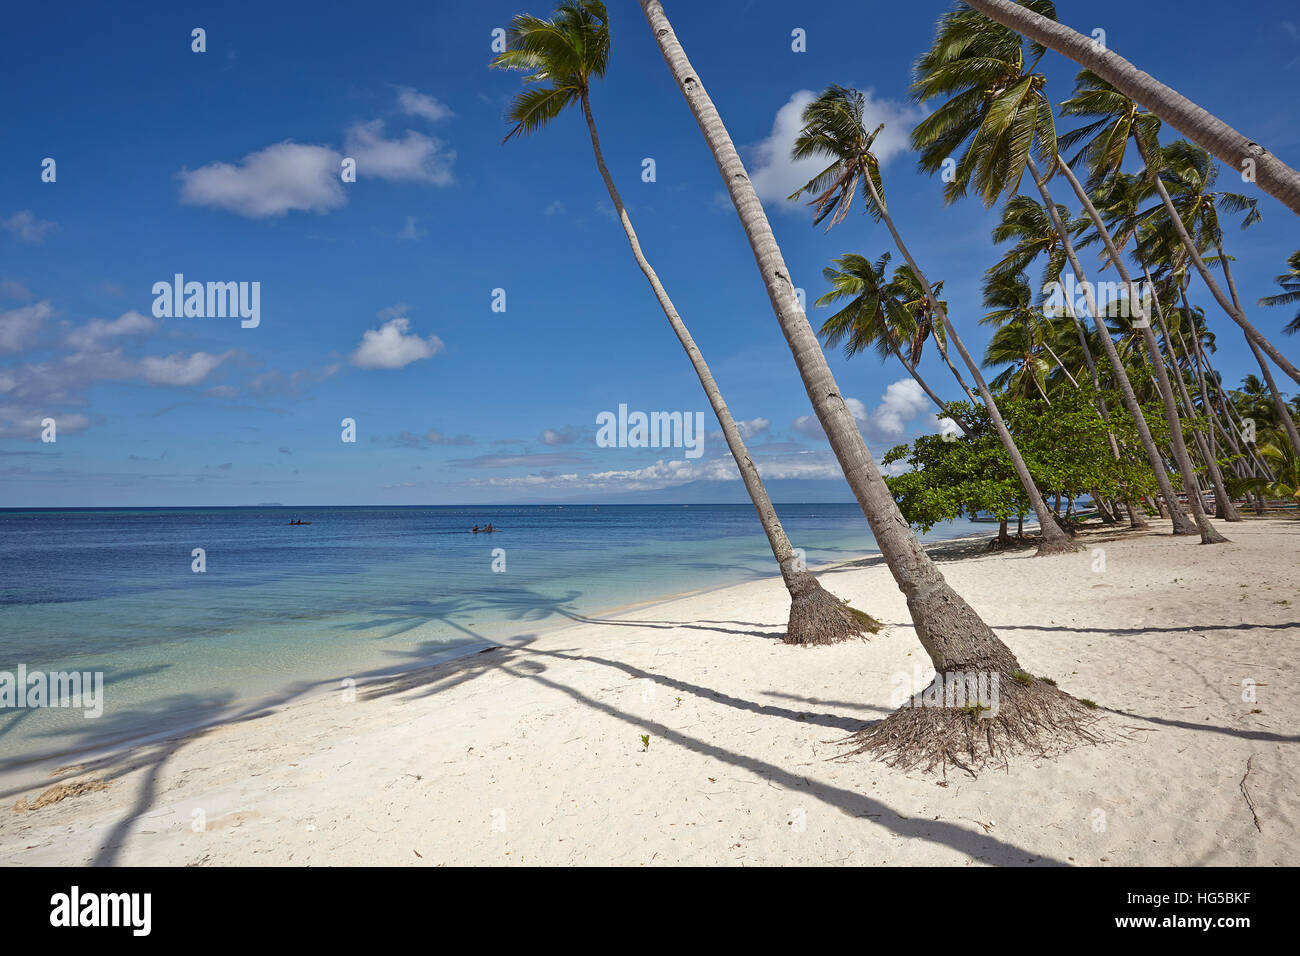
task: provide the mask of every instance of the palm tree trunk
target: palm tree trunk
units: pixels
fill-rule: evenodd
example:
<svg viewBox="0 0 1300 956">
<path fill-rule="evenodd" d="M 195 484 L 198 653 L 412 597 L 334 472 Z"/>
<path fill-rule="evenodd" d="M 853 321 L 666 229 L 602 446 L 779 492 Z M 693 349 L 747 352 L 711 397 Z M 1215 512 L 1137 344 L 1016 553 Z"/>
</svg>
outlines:
<svg viewBox="0 0 1300 956">
<path fill-rule="evenodd" d="M 1217 302 L 1227 315 L 1243 329 L 1249 342 L 1266 353 L 1284 371 L 1300 385 L 1300 370 L 1278 351 L 1276 347 L 1249 322 L 1241 308 L 1227 297 L 1209 272 L 1172 201 L 1158 172 L 1152 169 L 1146 151 L 1139 138 L 1133 137 L 1140 155 L 1147 168 L 1147 177 L 1155 186 L 1160 196 L 1166 212 L 1195 268 Z"/>
<path fill-rule="evenodd" d="M 1107 437 L 1113 459 L 1118 462 L 1122 457 L 1118 442 L 1110 425 L 1110 417 L 1093 354 L 1088 342 L 1086 330 L 1078 318 L 1071 298 L 1061 294 L 1066 312 L 1075 328 L 1079 339 L 1082 352 L 1096 396 L 1098 413 L 1107 426 Z M 1128 514 L 1131 529 L 1142 530 L 1150 527 L 1141 512 L 1135 508 L 1132 496 L 1126 493 L 1123 502 Z M 1052 221 L 1059 237 L 1064 230 L 1053 206 Z M 1050 196 L 1045 185 L 1039 182 L 1040 192 L 1046 201 L 1050 202 Z M 1073 256 L 1073 244 L 1067 244 L 1066 249 Z M 1082 283 L 1082 278 L 1076 270 L 1075 278 Z"/>
<path fill-rule="evenodd" d="M 1213 528 L 1205 514 L 1197 479 L 1188 454 L 1171 385 L 1153 333 L 1122 257 L 1105 225 L 1088 195 L 1066 163 L 1058 157 L 1058 165 L 1072 187 L 1099 234 L 1126 290 L 1131 311 L 1136 318 L 1156 377 L 1156 382 L 1170 431 L 1170 444 L 1186 490 L 1188 503 L 1201 536 L 1201 544 L 1223 543 L 1228 540 Z"/>
<path fill-rule="evenodd" d="M 948 415 L 945 411 L 945 403 L 934 393 L 915 368 L 902 353 L 896 342 L 890 341 L 890 347 L 891 351 L 935 405 L 941 414 Z M 966 422 L 954 417 L 953 419 L 964 431 L 969 433 L 970 429 Z"/>
<path fill-rule="evenodd" d="M 1300 434 L 1290 410 L 1277 387 L 1269 367 L 1257 346 L 1247 337 L 1248 342 L 1259 365 L 1279 418 L 1296 453 L 1300 456 Z M 1238 296 L 1228 260 L 1220 244 L 1216 243 L 1216 247 L 1233 302 L 1240 309 Z"/>
<path fill-rule="evenodd" d="M 1233 522 L 1242 520 L 1236 512 L 1228 495 L 1213 449 L 1213 432 L 1210 428 L 1209 442 L 1199 428 L 1192 427 L 1193 437 L 1215 493 L 1216 516 L 1226 521 Z M 1163 307 L 1152 285 L 1149 271 L 1143 263 L 1144 274 L 1149 287 L 1153 288 L 1153 299 L 1157 320 L 1170 357 L 1169 367 L 1174 373 L 1185 414 L 1192 418 L 1196 417 L 1196 409 L 1187 388 L 1179 361 L 1179 357 L 1163 313 Z M 1206 408 L 1207 416 L 1212 413 Z"/>
<path fill-rule="evenodd" d="M 584 91 L 581 101 L 598 167 L 638 265 L 648 281 L 664 313 L 688 356 L 715 413 L 730 451 L 758 515 L 792 601 L 785 642 L 802 645 L 822 645 L 862 636 L 864 630 L 879 631 L 879 624 L 860 612 L 855 612 L 822 588 L 814 576 L 806 569 L 790 544 L 737 426 L 703 357 L 656 274 L 643 253 L 630 219 L 606 165 L 588 98 Z"/>
<path fill-rule="evenodd" d="M 1028 165 L 1041 193 L 1050 216 L 1077 279 L 1084 291 L 1087 307 L 1127 409 L 1138 431 L 1139 439 L 1155 478 L 1159 492 L 1168 506 L 1175 535 L 1195 533 L 1197 529 L 1182 512 L 1178 505 L 1162 456 L 1157 448 L 1127 373 L 1096 302 L 1091 283 L 1087 281 L 1072 241 L 1060 218 L 1053 199 L 1037 166 L 1031 158 Z"/>
<path fill-rule="evenodd" d="M 920 284 L 931 307 L 944 326 L 947 336 L 957 349 L 973 379 L 996 432 L 1040 522 L 1040 543 L 1037 554 L 1043 556 L 1080 550 L 1053 522 L 1048 521 L 1046 506 L 1022 456 L 1005 423 L 977 364 L 972 358 L 924 274 L 914 260 L 876 189 L 872 176 L 865 171 L 864 183 L 889 230 L 897 247 Z"/>
<path fill-rule="evenodd" d="M 1225 162 L 1235 171 L 1242 172 L 1248 160 L 1253 164 L 1256 184 L 1300 215 L 1300 174 L 1260 145 L 1113 52 L 1100 46 L 1092 39 L 1009 0 L 968 0 L 970 6 L 991 19 L 1071 59 L 1100 76 L 1187 137 Z"/>
<path fill-rule="evenodd" d="M 746 234 L 775 313 L 820 423 L 870 526 L 891 573 L 906 599 L 917 636 L 934 664 L 939 682 L 947 671 L 985 673 L 998 682 L 1000 697 L 996 714 L 988 714 L 973 734 L 951 707 L 907 706 L 856 736 L 853 753 L 868 751 L 905 767 L 928 760 L 928 767 L 953 762 L 976 770 L 1009 751 L 1032 748 L 1039 753 L 1053 742 L 1097 739 L 1088 729 L 1090 710 L 1055 687 L 1026 675 L 1011 651 L 971 607 L 947 583 L 901 515 L 839 391 L 816 336 L 800 306 L 785 261 L 747 173 L 722 120 L 681 47 L 658 0 L 638 0 L 654 38 L 711 151 Z"/>
<path fill-rule="evenodd" d="M 1073 376 L 1068 370 L 1060 358 L 1045 340 L 1042 343 L 1044 348 L 1055 362 L 1072 385 L 1074 389 L 1079 390 L 1079 385 Z"/>
<path fill-rule="evenodd" d="M 937 328 L 932 328 L 932 335 L 938 352 L 972 405 L 972 407 L 978 407 L 979 402 L 966 384 L 957 368 L 951 360 L 946 347 L 938 334 Z"/>
</svg>

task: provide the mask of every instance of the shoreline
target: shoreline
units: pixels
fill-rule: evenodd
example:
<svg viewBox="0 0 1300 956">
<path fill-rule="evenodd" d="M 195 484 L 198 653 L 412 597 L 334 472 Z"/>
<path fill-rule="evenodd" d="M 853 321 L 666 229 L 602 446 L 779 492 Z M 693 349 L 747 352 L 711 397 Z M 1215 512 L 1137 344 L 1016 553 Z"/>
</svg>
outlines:
<svg viewBox="0 0 1300 956">
<path fill-rule="evenodd" d="M 1210 549 L 1164 534 L 1090 528 L 1077 555 L 1036 560 L 1030 550 L 986 552 L 977 544 L 992 534 L 966 535 L 929 545 L 945 574 L 1035 674 L 1053 675 L 1067 692 L 1097 700 L 1120 739 L 1046 760 L 1022 757 L 973 781 L 951 768 L 946 775 L 896 771 L 863 757 L 840 761 L 834 741 L 892 710 L 899 680 L 930 670 L 886 566 L 866 556 L 819 567 L 825 586 L 889 625 L 871 640 L 809 650 L 780 643 L 786 595 L 777 577 L 640 602 L 427 665 L 357 683 L 354 703 L 326 693 L 250 708 L 206 729 L 168 735 L 45 776 L 5 774 L 0 786 L 9 805 L 59 787 L 64 798 L 26 813 L 0 807 L 0 864 L 409 864 L 680 863 L 701 865 L 875 863 L 1059 865 L 1296 864 L 1300 846 L 1285 821 L 1300 811 L 1293 731 L 1300 706 L 1279 689 L 1300 660 L 1300 621 L 1289 601 L 1300 587 L 1295 558 L 1300 522 L 1249 518 L 1226 528 L 1234 543 Z M 1238 788 L 1246 758 L 1252 758 L 1251 793 L 1263 829 L 1257 832 Z M 1258 703 L 1241 702 L 1243 676 L 1258 683 Z M 1106 571 L 1094 570 L 1096 548 L 1105 550 Z"/>
<path fill-rule="evenodd" d="M 190 714 L 190 718 L 170 725 L 166 713 L 156 714 L 155 718 L 107 739 L 90 741 L 68 747 L 26 753 L 9 760 L 0 760 L 0 798 L 9 795 L 8 779 L 21 779 L 31 768 L 52 769 L 65 762 L 98 762 L 149 743 L 189 735 L 233 721 L 250 719 L 250 711 L 258 714 L 275 713 L 292 704 L 339 692 L 341 681 L 353 680 L 358 691 L 370 684 L 399 679 L 410 673 L 420 672 L 482 653 L 492 647 L 509 646 L 508 642 L 483 637 L 420 660 L 375 667 L 355 673 L 337 673 L 329 677 L 305 680 L 288 677 L 271 690 L 233 698 L 219 709 Z M 606 619 L 763 580 L 781 580 L 778 573 L 761 577 L 704 586 L 596 609 L 585 615 L 529 628 L 534 636 L 575 627 L 599 619 Z M 874 549 L 853 558 L 828 562 L 808 568 L 817 575 L 852 566 L 881 553 Z M 996 530 L 937 539 L 926 544 L 927 551 L 960 542 L 995 538 Z M 276 702 L 259 707 L 269 697 Z"/>
</svg>

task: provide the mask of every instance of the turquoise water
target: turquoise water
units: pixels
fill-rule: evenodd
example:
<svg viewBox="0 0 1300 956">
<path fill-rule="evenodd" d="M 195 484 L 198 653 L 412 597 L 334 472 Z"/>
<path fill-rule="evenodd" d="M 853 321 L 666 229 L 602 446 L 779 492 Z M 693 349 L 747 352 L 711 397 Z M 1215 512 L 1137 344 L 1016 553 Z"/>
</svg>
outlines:
<svg viewBox="0 0 1300 956">
<path fill-rule="evenodd" d="M 523 635 L 634 602 L 774 575 L 775 563 L 750 505 L 565 506 L 514 507 L 389 507 L 47 510 L 0 511 L 0 670 L 104 672 L 104 715 L 92 720 L 69 708 L 0 708 L 0 765 L 38 753 L 69 751 L 163 727 L 184 726 L 237 702 L 283 700 L 320 682 L 411 666 L 462 652 L 476 643 Z M 812 566 L 857 558 L 877 549 L 856 504 L 779 505 L 788 535 Z M 929 538 L 957 536 L 989 528 L 963 522 L 935 529 Z M 489 520 L 501 533 L 475 536 L 468 529 Z M 192 570 L 194 548 L 204 548 L 206 571 Z"/>
</svg>

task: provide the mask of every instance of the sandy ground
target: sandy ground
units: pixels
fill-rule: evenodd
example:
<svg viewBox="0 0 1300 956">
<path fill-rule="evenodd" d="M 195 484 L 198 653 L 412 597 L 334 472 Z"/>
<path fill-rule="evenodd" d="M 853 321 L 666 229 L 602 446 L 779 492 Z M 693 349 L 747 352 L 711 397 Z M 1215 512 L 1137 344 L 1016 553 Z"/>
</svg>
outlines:
<svg viewBox="0 0 1300 956">
<path fill-rule="evenodd" d="M 1039 560 L 1027 551 L 944 560 L 943 573 L 1010 645 L 1027 669 L 1098 703 L 1121 740 L 1049 760 L 1024 757 L 978 776 L 896 771 L 863 757 L 837 761 L 838 739 L 891 711 L 891 696 L 930 674 L 899 593 L 878 557 L 822 572 L 823 584 L 891 625 L 870 641 L 806 650 L 779 643 L 788 603 L 778 578 L 667 601 L 541 634 L 522 634 L 503 647 L 422 671 L 358 685 L 354 701 L 342 690 L 269 708 L 256 704 L 224 724 L 63 769 L 32 765 L 0 777 L 0 864 L 54 864 L 813 864 L 1300 865 L 1300 698 L 1289 683 L 1300 662 L 1300 521 L 1251 520 L 1224 528 L 1233 543 L 1213 548 L 1163 534 L 1087 533 L 1080 554 Z M 10 809 L 56 784 L 108 783 L 31 811 Z M 1254 681 L 1256 700 L 1243 700 L 1243 681 Z"/>
</svg>

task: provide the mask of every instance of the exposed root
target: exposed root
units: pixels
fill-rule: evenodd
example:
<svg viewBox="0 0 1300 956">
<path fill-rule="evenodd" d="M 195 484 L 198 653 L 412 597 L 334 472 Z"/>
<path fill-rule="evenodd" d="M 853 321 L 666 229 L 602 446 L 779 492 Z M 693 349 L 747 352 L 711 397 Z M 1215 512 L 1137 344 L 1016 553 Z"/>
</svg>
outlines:
<svg viewBox="0 0 1300 956">
<path fill-rule="evenodd" d="M 881 623 L 864 612 L 852 607 L 827 591 L 809 575 L 807 581 L 802 582 L 798 595 L 793 597 L 784 643 L 803 646 L 829 645 L 852 639 L 862 639 L 881 630 Z"/>
<path fill-rule="evenodd" d="M 1010 756 L 1055 757 L 1081 744 L 1100 744 L 1111 739 L 1099 726 L 1095 708 L 1065 693 L 1046 680 L 1016 671 L 989 674 L 990 701 L 957 698 L 957 706 L 941 706 L 953 702 L 951 695 L 945 700 L 945 684 L 941 674 L 920 697 L 920 704 L 914 699 L 887 717 L 840 742 L 851 749 L 840 755 L 840 759 L 865 753 L 891 766 L 906 770 L 919 766 L 925 773 L 940 767 L 945 775 L 950 764 L 974 777 L 991 764 L 1007 770 Z"/>
<path fill-rule="evenodd" d="M 1045 537 L 1040 537 L 1036 556 L 1038 557 L 1077 552 L 1082 550 L 1081 546 L 1077 544 L 1068 538 L 1059 539 L 1057 538 L 1049 539 Z"/>
</svg>

